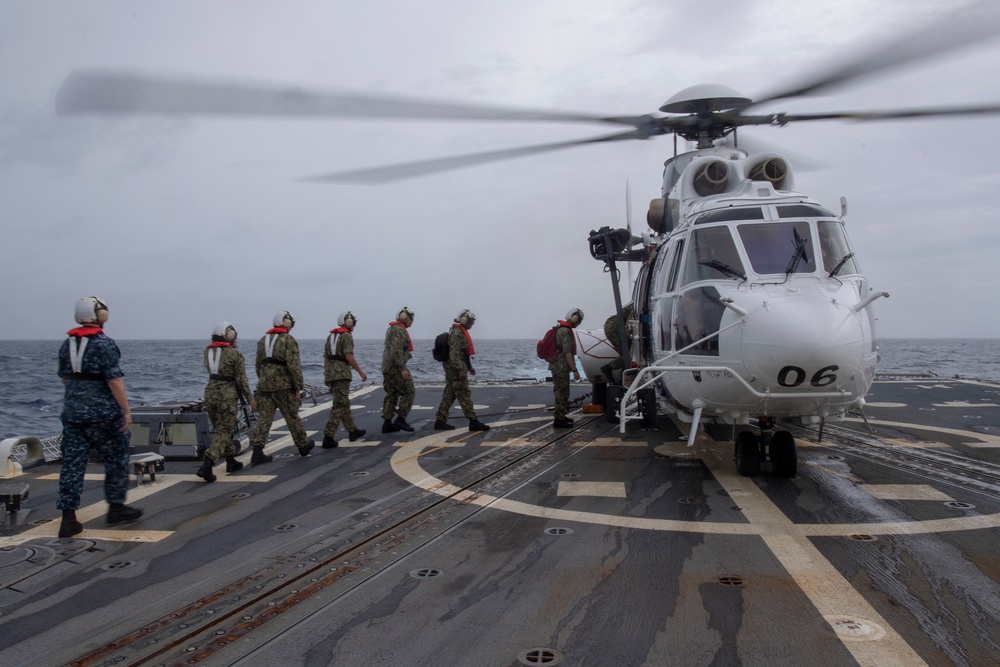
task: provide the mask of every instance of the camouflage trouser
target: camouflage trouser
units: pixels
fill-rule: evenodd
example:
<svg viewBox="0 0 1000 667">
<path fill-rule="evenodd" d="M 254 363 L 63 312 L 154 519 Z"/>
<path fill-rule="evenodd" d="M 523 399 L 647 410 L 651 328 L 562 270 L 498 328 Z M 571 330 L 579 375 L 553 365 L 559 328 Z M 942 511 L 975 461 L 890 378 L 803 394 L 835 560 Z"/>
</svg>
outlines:
<svg viewBox="0 0 1000 667">
<path fill-rule="evenodd" d="M 327 423 L 324 429 L 324 435 L 334 437 L 341 421 L 347 431 L 356 431 L 357 427 L 351 415 L 349 393 L 350 379 L 345 380 L 334 380 L 329 383 L 332 399 L 332 403 Z"/>
<path fill-rule="evenodd" d="M 129 472 L 128 468 L 130 433 L 117 431 L 125 422 L 120 418 L 112 421 L 92 423 L 63 423 L 62 448 L 63 459 L 59 479 L 59 495 L 57 509 L 79 509 L 85 473 L 91 449 L 103 455 L 105 472 L 104 489 L 105 497 L 108 503 L 125 503 L 129 481 Z"/>
<path fill-rule="evenodd" d="M 567 415 L 570 391 L 569 370 L 560 369 L 552 371 L 553 385 L 555 405 L 554 414 L 554 419 L 564 419 Z"/>
<path fill-rule="evenodd" d="M 230 401 L 215 401 L 207 400 L 205 407 L 214 431 L 214 437 L 205 454 L 209 458 L 216 462 L 225 457 L 236 454 L 236 449 L 233 443 L 233 436 L 238 429 L 237 414 L 237 405 Z"/>
<path fill-rule="evenodd" d="M 474 409 L 468 382 L 468 375 L 464 381 L 459 378 L 459 373 L 445 366 L 445 387 L 443 396 L 438 408 L 436 417 L 437 421 L 447 421 L 450 408 L 457 398 L 465 417 L 471 421 L 477 419 Z"/>
<path fill-rule="evenodd" d="M 272 392 L 258 391 L 255 396 L 259 412 L 259 419 L 251 439 L 251 447 L 264 446 L 267 440 L 276 409 L 280 411 L 288 426 L 294 443 L 300 449 L 305 446 L 308 438 L 300 417 L 298 416 L 299 400 L 298 393 L 291 389 Z"/>
<path fill-rule="evenodd" d="M 412 376 L 404 380 L 396 371 L 383 377 L 383 384 L 385 395 L 383 403 L 382 414 L 384 420 L 391 421 L 396 416 L 405 419 L 412 408 L 415 392 Z"/>
</svg>

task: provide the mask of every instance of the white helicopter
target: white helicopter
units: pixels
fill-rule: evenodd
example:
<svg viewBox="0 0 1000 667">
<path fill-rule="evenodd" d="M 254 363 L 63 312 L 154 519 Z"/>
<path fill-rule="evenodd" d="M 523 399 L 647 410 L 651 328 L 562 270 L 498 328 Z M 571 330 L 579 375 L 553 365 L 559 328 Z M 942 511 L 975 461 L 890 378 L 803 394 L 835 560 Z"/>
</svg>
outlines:
<svg viewBox="0 0 1000 667">
<path fill-rule="evenodd" d="M 791 433 L 772 430 L 776 419 L 795 419 L 818 426 L 862 408 L 877 362 L 873 304 L 888 293 L 872 289 L 859 267 L 844 227 L 845 203 L 837 215 L 795 189 L 793 168 L 778 153 L 750 153 L 736 142 L 737 128 L 753 125 L 783 126 L 791 122 L 840 119 L 867 121 L 917 117 L 999 113 L 1000 105 L 865 112 L 747 114 L 751 107 L 824 90 L 860 76 L 944 52 L 996 35 L 999 30 L 991 0 L 981 0 L 945 21 L 898 38 L 811 79 L 754 100 L 722 85 L 701 85 L 679 92 L 658 109 L 666 115 L 608 116 L 511 109 L 337 93 L 312 93 L 296 89 L 101 70 L 80 70 L 69 75 L 56 94 L 56 110 L 62 115 L 160 113 L 264 115 L 502 121 L 589 122 L 628 126 L 629 130 L 592 138 L 309 177 L 310 182 L 377 183 L 588 144 L 675 135 L 674 156 L 665 162 L 661 197 L 652 201 L 646 218 L 651 230 L 636 239 L 629 229 L 594 231 L 590 237 L 590 252 L 616 275 L 616 261 L 641 261 L 632 296 L 635 315 L 625 323 L 617 280 L 613 279 L 622 353 L 613 350 L 601 330 L 576 330 L 584 370 L 593 382 L 607 381 L 604 365 L 621 354 L 630 386 L 619 394 L 622 432 L 630 418 L 654 419 L 662 411 L 691 424 L 688 443 L 693 443 L 700 424 L 710 421 L 732 424 L 738 472 L 753 477 L 766 465 L 777 476 L 790 477 L 796 473 L 797 455 Z M 697 144 L 693 151 L 677 153 L 677 137 Z M 756 419 L 760 435 L 747 427 Z M 628 411 L 637 402 L 640 415 Z"/>
</svg>

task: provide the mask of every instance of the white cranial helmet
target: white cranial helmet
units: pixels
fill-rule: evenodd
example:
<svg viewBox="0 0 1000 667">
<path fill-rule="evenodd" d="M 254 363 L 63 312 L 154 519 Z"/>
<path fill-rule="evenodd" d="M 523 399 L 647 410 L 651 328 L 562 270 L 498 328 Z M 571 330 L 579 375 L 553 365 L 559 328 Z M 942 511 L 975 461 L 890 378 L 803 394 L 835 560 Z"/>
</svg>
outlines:
<svg viewBox="0 0 1000 667">
<path fill-rule="evenodd" d="M 349 311 L 344 311 L 340 313 L 338 320 L 338 325 L 342 327 L 352 328 L 356 325 L 357 319 L 353 312 Z"/>
<path fill-rule="evenodd" d="M 107 321 L 108 317 L 108 308 L 106 304 L 100 297 L 94 296 L 82 297 L 76 304 L 75 309 L 75 319 L 78 324 L 90 324 L 101 325 Z"/>
<path fill-rule="evenodd" d="M 289 311 L 285 310 L 281 310 L 273 317 L 273 326 L 277 327 L 281 326 L 290 329 L 294 326 L 295 321 Z"/>
<path fill-rule="evenodd" d="M 567 312 L 565 319 L 568 322 L 572 325 L 575 326 L 579 325 L 584 319 L 584 314 L 582 310 L 578 308 L 574 308 Z"/>
<path fill-rule="evenodd" d="M 416 314 L 409 308 L 404 306 L 399 312 L 397 316 L 396 320 L 400 322 L 407 322 L 412 323 Z"/>
<path fill-rule="evenodd" d="M 237 332 L 232 324 L 227 321 L 222 321 L 216 324 L 212 332 L 212 340 L 220 342 L 233 342 L 237 337 Z"/>
<path fill-rule="evenodd" d="M 469 309 L 465 309 L 459 313 L 455 320 L 464 327 L 471 328 L 474 324 L 476 320 L 476 316 L 474 312 Z"/>
</svg>

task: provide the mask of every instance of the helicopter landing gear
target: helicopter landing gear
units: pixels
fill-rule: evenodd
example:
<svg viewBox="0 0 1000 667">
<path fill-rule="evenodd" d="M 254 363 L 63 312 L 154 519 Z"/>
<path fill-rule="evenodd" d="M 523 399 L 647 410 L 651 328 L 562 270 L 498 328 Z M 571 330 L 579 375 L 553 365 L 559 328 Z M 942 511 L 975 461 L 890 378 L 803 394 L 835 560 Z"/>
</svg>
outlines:
<svg viewBox="0 0 1000 667">
<path fill-rule="evenodd" d="M 776 477 L 791 478 L 797 473 L 797 454 L 795 442 L 793 436 L 788 431 L 779 431 L 772 434 L 770 445 L 770 458 L 772 465 L 772 472 Z"/>
<path fill-rule="evenodd" d="M 776 477 L 791 478 L 797 473 L 797 452 L 794 437 L 787 431 L 772 432 L 773 422 L 769 417 L 761 417 L 758 421 L 761 430 L 760 437 L 749 431 L 741 431 L 736 434 L 735 451 L 735 461 L 739 474 L 746 477 L 753 477 L 759 474 L 762 465 L 769 465 L 771 473 Z"/>
<path fill-rule="evenodd" d="M 736 435 L 735 454 L 735 458 L 737 470 L 741 476 L 749 477 L 753 477 L 759 474 L 760 470 L 760 447 L 757 437 L 752 433 L 748 431 L 741 431 Z"/>
</svg>

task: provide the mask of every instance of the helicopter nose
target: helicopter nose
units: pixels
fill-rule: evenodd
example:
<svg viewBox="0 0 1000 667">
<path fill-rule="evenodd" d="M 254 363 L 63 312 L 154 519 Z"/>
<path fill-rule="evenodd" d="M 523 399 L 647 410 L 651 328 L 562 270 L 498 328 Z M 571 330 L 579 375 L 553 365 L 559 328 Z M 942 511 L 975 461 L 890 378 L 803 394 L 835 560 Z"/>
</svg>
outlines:
<svg viewBox="0 0 1000 667">
<path fill-rule="evenodd" d="M 773 300 L 748 315 L 742 333 L 743 358 L 746 369 L 759 380 L 777 388 L 814 389 L 821 392 L 836 389 L 842 381 L 861 372 L 867 345 L 865 331 L 856 312 L 831 300 L 818 297 L 802 297 Z"/>
</svg>

